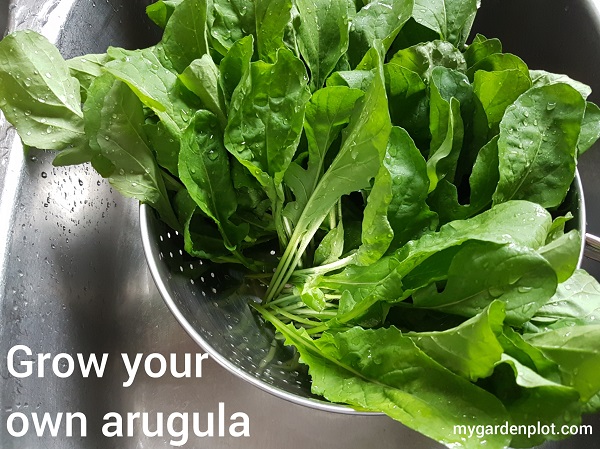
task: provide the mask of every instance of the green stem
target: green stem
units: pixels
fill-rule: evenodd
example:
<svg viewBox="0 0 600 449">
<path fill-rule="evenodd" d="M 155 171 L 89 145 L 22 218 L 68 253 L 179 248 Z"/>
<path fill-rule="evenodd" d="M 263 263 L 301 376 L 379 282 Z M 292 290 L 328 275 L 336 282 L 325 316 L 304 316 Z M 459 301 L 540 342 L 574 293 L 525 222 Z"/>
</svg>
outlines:
<svg viewBox="0 0 600 449">
<path fill-rule="evenodd" d="M 356 252 L 352 252 L 351 254 L 344 258 L 338 260 L 334 262 L 316 267 L 313 267 L 294 271 L 292 275 L 303 275 L 322 274 L 345 267 L 353 262 Z"/>
</svg>

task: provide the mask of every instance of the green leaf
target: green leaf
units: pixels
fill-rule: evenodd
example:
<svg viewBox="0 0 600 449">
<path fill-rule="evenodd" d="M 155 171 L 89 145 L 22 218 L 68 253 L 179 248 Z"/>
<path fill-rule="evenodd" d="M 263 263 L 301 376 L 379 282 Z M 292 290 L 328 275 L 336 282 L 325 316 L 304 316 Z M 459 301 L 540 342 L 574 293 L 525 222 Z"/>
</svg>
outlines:
<svg viewBox="0 0 600 449">
<path fill-rule="evenodd" d="M 455 185 L 444 179 L 439 182 L 435 191 L 431 193 L 427 203 L 438 213 L 441 225 L 457 219 L 465 219 L 473 216 L 489 207 L 492 202 L 492 196 L 496 189 L 499 181 L 497 135 L 479 151 L 469 179 L 470 193 L 470 203 L 464 205 L 459 203 L 457 189 Z"/>
<path fill-rule="evenodd" d="M 0 105 L 6 118 L 17 130 L 22 141 L 26 146 L 52 150 L 67 150 L 76 155 L 72 163 L 81 163 L 89 161 L 94 154 L 87 149 L 81 106 L 80 89 L 78 80 L 70 75 L 69 68 L 57 49 L 45 37 L 30 31 L 19 31 L 4 38 L 0 43 Z"/>
<path fill-rule="evenodd" d="M 160 0 L 156 2 L 147 6 L 146 9 L 146 13 L 151 20 L 160 27 L 164 29 L 167 23 L 174 11 L 176 7 L 180 4 L 182 0 Z"/>
<path fill-rule="evenodd" d="M 181 189 L 175 197 L 174 202 L 178 217 L 183 228 L 184 244 L 185 251 L 192 256 L 204 259 L 209 259 L 216 262 L 232 262 L 226 258 L 232 253 L 224 246 L 223 238 L 213 221 L 201 213 L 196 203 L 187 190 Z"/>
<path fill-rule="evenodd" d="M 179 77 L 185 87 L 198 96 L 206 108 L 218 118 L 222 128 L 224 129 L 227 123 L 227 119 L 225 115 L 225 105 L 223 96 L 219 86 L 220 76 L 219 68 L 215 64 L 209 54 L 205 54 L 199 59 L 194 60 L 183 72 Z"/>
<path fill-rule="evenodd" d="M 409 240 L 420 236 L 423 232 L 432 230 L 436 223 L 436 214 L 430 211 L 426 201 L 429 185 L 425 161 L 407 132 L 400 128 L 394 126 L 391 132 L 385 157 L 368 198 L 364 213 L 362 235 L 362 244 L 356 257 L 358 263 L 368 265 L 379 259 L 391 247 L 398 248 Z"/>
<path fill-rule="evenodd" d="M 308 145 L 308 165 L 306 170 L 293 162 L 285 173 L 284 181 L 294 194 L 294 201 L 289 201 L 285 208 L 284 214 L 295 227 L 309 199 L 323 174 L 325 167 L 325 159 L 332 144 L 338 137 L 343 127 L 347 125 L 358 101 L 363 95 L 362 91 L 342 86 L 323 87 L 314 93 L 307 104 L 304 128 Z M 336 234 L 336 240 L 341 237 L 343 243 L 343 229 L 341 236 Z"/>
<path fill-rule="evenodd" d="M 461 52 L 450 43 L 443 41 L 436 40 L 428 42 L 421 43 L 405 49 L 399 50 L 392 58 L 389 62 L 390 65 L 398 65 L 418 74 L 424 80 L 428 81 L 433 71 L 436 67 L 444 67 L 461 72 L 466 71 L 466 63 Z"/>
<path fill-rule="evenodd" d="M 499 39 L 494 38 L 492 39 L 488 39 L 484 36 L 478 33 L 471 44 L 467 48 L 464 53 L 465 60 L 469 68 L 475 65 L 480 61 L 493 54 L 502 53 L 502 45 Z"/>
<path fill-rule="evenodd" d="M 392 123 L 407 130 L 419 148 L 427 148 L 431 137 L 429 127 L 429 99 L 425 82 L 420 75 L 409 69 L 396 64 L 392 62 L 384 65 L 384 69 L 389 106 Z"/>
<path fill-rule="evenodd" d="M 175 9 L 167 23 L 164 32 L 160 45 L 166 56 L 170 61 L 177 72 L 180 73 L 195 60 L 200 58 L 209 52 L 206 27 L 207 19 L 207 0 L 183 0 Z"/>
<path fill-rule="evenodd" d="M 348 71 L 342 71 L 334 72 L 327 80 L 327 86 L 332 87 L 339 86 L 348 87 L 366 92 L 370 86 L 373 78 L 373 73 L 369 70 L 350 70 Z"/>
<path fill-rule="evenodd" d="M 305 125 L 305 132 L 307 137 L 309 157 L 308 164 L 308 170 L 313 185 L 307 186 L 307 198 L 311 195 L 324 171 L 325 158 L 333 142 L 338 136 L 344 126 L 348 124 L 358 100 L 364 95 L 362 91 L 342 86 L 333 86 L 320 89 L 313 94 L 306 108 Z"/>
<path fill-rule="evenodd" d="M 512 54 L 506 53 L 492 53 L 487 56 L 468 68 L 466 73 L 471 81 L 473 80 L 474 74 L 481 70 L 491 72 L 497 71 L 514 70 L 518 71 L 526 75 L 530 74 L 528 67 L 522 59 Z"/>
<path fill-rule="evenodd" d="M 419 348 L 436 361 L 453 372 L 473 382 L 481 378 L 485 378 L 491 375 L 496 364 L 501 358 L 504 351 L 497 337 L 502 333 L 504 317 L 504 304 L 500 301 L 493 301 L 485 310 L 456 327 L 445 331 L 412 333 L 407 334 Z"/>
<path fill-rule="evenodd" d="M 349 39 L 348 28 L 348 11 L 347 0 L 295 0 L 295 5 L 298 9 L 301 21 L 298 33 L 298 44 L 300 52 L 310 71 L 311 76 L 310 83 L 311 91 L 316 91 L 323 87 L 326 79 L 336 66 L 339 59 L 347 52 Z"/>
<path fill-rule="evenodd" d="M 85 114 L 86 130 L 90 138 L 90 146 L 98 149 L 102 157 L 111 163 L 113 168 L 112 173 L 102 173 L 123 196 L 135 198 L 141 202 L 149 204 L 158 211 L 163 221 L 176 230 L 180 229 L 179 222 L 172 209 L 162 176 L 144 132 L 144 115 L 142 103 L 126 84 L 107 74 L 96 79 L 92 86 L 86 103 L 87 109 L 94 108 L 95 114 Z"/>
<path fill-rule="evenodd" d="M 563 74 L 556 74 L 541 70 L 530 70 L 530 75 L 533 83 L 533 87 L 539 87 L 553 84 L 562 83 L 569 85 L 576 90 L 582 95 L 583 99 L 587 99 L 592 91 L 590 87 Z"/>
<path fill-rule="evenodd" d="M 250 69 L 246 71 L 231 100 L 229 120 L 225 133 L 225 146 L 258 180 L 261 184 L 272 191 L 280 184 L 294 154 L 299 141 L 303 123 L 305 106 L 310 96 L 307 85 L 307 76 L 303 63 L 287 50 L 283 49 L 279 51 L 277 61 L 273 64 L 260 61 L 251 63 Z"/>
<path fill-rule="evenodd" d="M 357 66 L 362 59 L 373 46 L 375 41 L 381 41 L 386 52 L 389 48 L 402 27 L 411 16 L 413 5 L 413 1 L 373 0 L 364 5 L 352 20 L 350 28 L 348 55 L 351 67 Z"/>
<path fill-rule="evenodd" d="M 227 53 L 221 62 L 220 67 L 220 83 L 227 106 L 229 105 L 234 92 L 247 70 L 249 70 L 250 64 L 254 50 L 254 40 L 252 36 L 247 36 L 235 43 Z"/>
<path fill-rule="evenodd" d="M 175 176 L 178 176 L 178 158 L 180 147 L 180 143 L 166 128 L 162 122 L 155 123 L 145 123 L 143 128 L 151 147 L 154 151 L 158 164 L 162 167 L 166 168 L 169 172 Z"/>
<path fill-rule="evenodd" d="M 600 325 L 581 325 L 583 326 L 567 327 L 536 334 L 528 334 L 524 337 L 529 343 L 538 348 L 551 360 L 558 364 L 563 384 L 574 388 L 580 393 L 581 399 L 584 403 L 600 391 L 600 378 L 597 374 L 600 366 L 600 349 L 598 342 L 600 335 Z"/>
<path fill-rule="evenodd" d="M 537 327 L 537 331 L 545 331 L 554 328 L 568 327 L 574 325 L 593 325 L 600 319 L 600 286 L 596 279 L 583 270 L 576 270 L 570 278 L 559 284 L 556 292 L 552 298 L 538 310 L 532 319 L 532 323 Z"/>
<path fill-rule="evenodd" d="M 255 1 L 250 2 L 246 0 L 212 0 L 212 6 L 209 10 L 209 25 L 211 42 L 216 51 L 225 56 L 241 38 L 256 37 Z"/>
<path fill-rule="evenodd" d="M 466 380 L 454 374 L 434 361 L 416 346 L 409 337 L 405 336 L 395 328 L 371 330 L 366 330 L 356 327 L 346 332 L 334 334 L 325 333 L 320 339 L 313 341 L 305 332 L 296 329 L 291 325 L 286 326 L 266 311 L 259 309 L 286 339 L 286 344 L 295 346 L 300 353 L 301 361 L 309 366 L 313 393 L 321 395 L 333 402 L 346 403 L 359 410 L 383 412 L 407 426 L 449 446 L 460 446 L 466 448 L 479 448 L 481 443 L 477 438 L 467 439 L 464 435 L 454 434 L 454 425 L 499 425 L 509 418 L 504 408 L 495 397 Z M 485 437 L 490 447 L 505 447 L 508 443 L 508 437 L 496 433 Z"/>
<path fill-rule="evenodd" d="M 413 302 L 415 306 L 469 317 L 478 314 L 492 301 L 497 298 L 506 304 L 506 323 L 518 326 L 528 321 L 556 290 L 557 280 L 553 269 L 545 259 L 529 248 L 512 245 L 499 245 L 473 242 L 463 247 L 454 257 L 448 271 L 446 284 L 442 292 L 438 292 L 435 283 L 414 293 Z"/>
<path fill-rule="evenodd" d="M 514 435 L 511 442 L 511 447 L 530 447 L 541 444 L 547 440 L 560 440 L 568 437 L 557 430 L 565 426 L 580 425 L 581 407 L 578 393 L 572 388 L 550 381 L 508 355 L 503 355 L 492 378 L 487 383 L 493 383 L 493 387 L 488 387 L 502 400 L 510 416 L 510 423 L 516 426 L 528 426 L 524 428 L 538 428 L 542 426 L 553 426 L 557 431 L 546 433 L 523 433 Z"/>
<path fill-rule="evenodd" d="M 379 59 L 379 51 L 372 49 L 373 60 L 378 61 L 378 66 L 371 86 L 354 110 L 348 126 L 344 131 L 341 147 L 335 158 L 319 182 L 304 209 L 276 272 L 274 279 L 267 294 L 271 300 L 273 292 L 282 287 L 287 281 L 313 236 L 331 209 L 343 195 L 368 187 L 372 178 L 376 175 L 384 155 L 391 128 L 384 83 L 382 64 Z"/>
<path fill-rule="evenodd" d="M 84 103 L 90 86 L 94 79 L 103 73 L 103 67 L 110 59 L 107 54 L 89 54 L 87 55 L 73 58 L 66 61 L 69 68 L 70 74 L 78 80 L 80 84 L 81 99 Z"/>
<path fill-rule="evenodd" d="M 449 42 L 460 48 L 466 41 L 468 37 L 477 11 L 478 5 L 477 0 L 458 1 L 452 0 L 415 0 L 413 15 L 416 22 L 439 33 L 440 38 Z"/>
<path fill-rule="evenodd" d="M 473 86 L 475 94 L 481 102 L 487 118 L 489 128 L 496 132 L 498 125 L 504 115 L 506 108 L 516 101 L 519 96 L 531 87 L 531 81 L 527 73 L 513 69 L 499 71 L 477 71 L 474 76 Z"/>
<path fill-rule="evenodd" d="M 541 350 L 533 346 L 526 341 L 521 334 L 508 325 L 505 325 L 502 335 L 498 337 L 506 355 L 515 359 L 520 363 L 535 371 L 540 375 L 551 381 L 560 383 L 560 377 L 557 365 L 545 356 Z"/>
<path fill-rule="evenodd" d="M 562 203 L 574 177 L 576 149 L 585 107 L 585 102 L 577 91 L 568 85 L 560 83 L 530 89 L 508 108 L 500 124 L 500 136 L 498 141 L 500 178 L 494 197 L 494 205 L 512 199 L 524 199 L 536 202 L 547 208 L 557 207 Z"/>
<path fill-rule="evenodd" d="M 600 109 L 595 103 L 587 102 L 584 116 L 581 125 L 581 130 L 577 147 L 578 157 L 586 151 L 600 138 Z"/>
<path fill-rule="evenodd" d="M 337 260 L 342 256 L 344 248 L 344 232 L 343 221 L 340 219 L 334 228 L 329 231 L 316 249 L 314 257 L 314 265 L 317 266 L 331 263 Z"/>
<path fill-rule="evenodd" d="M 136 94 L 144 105 L 152 109 L 164 124 L 166 128 L 173 136 L 178 137 L 188 125 L 193 114 L 193 110 L 198 108 L 197 99 L 195 100 L 192 94 L 185 89 L 175 74 L 163 66 L 156 54 L 156 48 L 151 48 L 135 51 L 128 51 L 109 48 L 108 54 L 114 56 L 114 60 L 105 65 L 105 69 L 118 79 L 126 83 Z"/>
<path fill-rule="evenodd" d="M 427 165 L 427 171 L 430 182 L 429 191 L 434 191 L 440 180 L 445 179 L 449 181 L 453 180 L 463 142 L 464 128 L 461 112 L 461 98 L 465 104 L 473 93 L 465 76 L 453 70 L 437 66 L 432 72 L 430 88 L 431 92 L 430 107 L 430 129 L 432 137 L 430 144 L 430 150 Z"/>
<path fill-rule="evenodd" d="M 235 226 L 230 220 L 237 208 L 236 194 L 231 180 L 228 154 L 223 145 L 218 122 L 215 116 L 207 111 L 198 111 L 195 116 L 192 125 L 187 129 L 182 138 L 179 156 L 179 173 L 181 180 L 196 203 L 207 216 L 215 221 L 222 235 L 225 246 L 233 252 L 248 233 L 248 225 Z"/>
<path fill-rule="evenodd" d="M 579 263 L 581 248 L 581 235 L 578 230 L 572 230 L 542 247 L 537 251 L 553 266 L 558 278 L 558 282 L 564 282 L 573 274 Z"/>
<path fill-rule="evenodd" d="M 255 0 L 256 27 L 257 39 L 257 49 L 259 58 L 267 62 L 274 62 L 278 60 L 278 51 L 285 47 L 283 40 L 285 30 L 291 20 L 292 0 Z"/>
</svg>

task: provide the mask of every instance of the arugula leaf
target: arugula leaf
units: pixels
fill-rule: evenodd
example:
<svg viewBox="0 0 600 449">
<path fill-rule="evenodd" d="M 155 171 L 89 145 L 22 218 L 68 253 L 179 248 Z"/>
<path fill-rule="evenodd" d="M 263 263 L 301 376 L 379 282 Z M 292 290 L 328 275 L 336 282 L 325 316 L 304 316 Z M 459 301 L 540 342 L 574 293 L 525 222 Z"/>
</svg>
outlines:
<svg viewBox="0 0 600 449">
<path fill-rule="evenodd" d="M 396 65 L 406 68 L 419 75 L 426 81 L 429 80 L 433 71 L 437 67 L 444 67 L 461 72 L 466 71 L 466 63 L 461 52 L 451 44 L 445 41 L 434 40 L 436 41 L 421 43 L 405 49 L 397 51 L 389 62 L 390 65 Z"/>
<path fill-rule="evenodd" d="M 533 83 L 533 87 L 539 87 L 552 84 L 563 83 L 568 85 L 575 89 L 582 95 L 583 99 L 587 99 L 591 93 L 591 88 L 588 86 L 563 74 L 556 74 L 541 70 L 530 70 L 529 72 Z"/>
<path fill-rule="evenodd" d="M 581 125 L 581 130 L 577 147 L 578 157 L 586 151 L 600 138 L 600 109 L 595 103 L 587 102 L 583 119 Z"/>
<path fill-rule="evenodd" d="M 146 7 L 146 13 L 150 19 L 160 27 L 164 29 L 168 21 L 173 13 L 175 9 L 183 0 L 160 0 L 156 2 L 151 4 Z"/>
<path fill-rule="evenodd" d="M 193 61 L 200 58 L 209 52 L 206 27 L 207 19 L 207 0 L 184 0 L 178 4 L 166 24 L 163 36 L 159 46 L 173 65 L 175 70 L 180 73 Z"/>
<path fill-rule="evenodd" d="M 325 333 L 320 339 L 312 340 L 305 331 L 297 330 L 291 325 L 285 325 L 264 309 L 259 309 L 286 339 L 286 344 L 295 346 L 300 353 L 301 361 L 309 366 L 313 392 L 335 402 L 347 403 L 361 410 L 372 411 L 382 411 L 405 425 L 449 446 L 480 447 L 480 441 L 455 434 L 451 430 L 454 424 L 472 425 L 476 424 L 493 425 L 503 423 L 508 417 L 504 408 L 495 397 L 438 364 L 416 346 L 413 341 L 395 328 L 367 330 L 356 327 L 345 332 L 333 334 Z M 507 436 L 498 434 L 486 436 L 487 442 L 495 447 L 505 447 L 508 443 Z"/>
<path fill-rule="evenodd" d="M 0 41 L 0 105 L 8 121 L 16 128 L 23 143 L 28 146 L 54 150 L 62 150 L 62 158 L 56 159 L 56 165 L 77 164 L 90 161 L 93 154 L 87 147 L 87 140 L 85 136 L 81 106 L 80 88 L 78 80 L 70 75 L 69 68 L 56 48 L 41 35 L 30 31 L 21 31 L 12 34 Z"/>
<path fill-rule="evenodd" d="M 464 52 L 464 56 L 468 67 L 472 67 L 480 61 L 493 54 L 498 53 L 502 53 L 502 44 L 498 38 L 489 39 L 480 34 L 477 34 L 471 43 Z"/>
<path fill-rule="evenodd" d="M 597 375 L 600 358 L 600 350 L 596 342 L 600 335 L 600 325 L 582 325 L 573 327 L 566 327 L 535 334 L 526 334 L 525 338 L 529 343 L 538 348 L 551 360 L 558 364 L 563 384 L 573 387 L 579 392 L 581 400 L 585 402 L 597 394 L 600 389 L 600 379 Z"/>
<path fill-rule="evenodd" d="M 515 359 L 523 365 L 533 370 L 548 380 L 555 382 L 560 383 L 560 376 L 557 365 L 545 356 L 541 350 L 533 346 L 526 341 L 521 334 L 508 325 L 504 325 L 503 334 L 499 336 L 499 340 L 504 350 L 505 355 L 509 356 Z"/>
<path fill-rule="evenodd" d="M 267 301 L 273 298 L 274 294 L 278 294 L 280 289 L 290 277 L 301 256 L 318 228 L 333 206 L 342 196 L 369 186 L 370 181 L 376 174 L 384 153 L 391 129 L 384 84 L 382 64 L 379 51 L 371 49 L 372 59 L 379 63 L 371 86 L 354 111 L 348 126 L 344 131 L 342 145 L 335 158 L 319 182 L 304 209 L 284 254 L 281 259 L 267 294 Z"/>
<path fill-rule="evenodd" d="M 524 74 L 528 75 L 529 71 L 528 67 L 522 59 L 515 55 L 508 53 L 504 53 L 494 52 L 479 60 L 467 69 L 466 73 L 470 80 L 473 80 L 474 74 L 481 70 L 491 72 L 509 70 L 516 70 Z"/>
<path fill-rule="evenodd" d="M 580 424 L 581 405 L 577 391 L 572 388 L 548 380 L 508 355 L 503 355 L 492 378 L 486 382 L 494 384 L 490 388 L 503 402 L 514 425 L 523 426 L 552 425 L 558 427 Z M 514 435 L 511 442 L 511 447 L 529 447 L 540 444 L 547 440 L 559 440 L 567 437 L 559 432 L 554 435 L 550 431 L 550 435 L 536 434 L 530 436 L 526 434 Z"/>
<path fill-rule="evenodd" d="M 225 102 L 228 108 L 234 92 L 247 70 L 249 70 L 250 64 L 254 50 L 254 40 L 251 35 L 243 38 L 236 42 L 226 54 L 222 60 L 220 66 L 220 85 L 223 92 Z"/>
<path fill-rule="evenodd" d="M 294 209 L 293 218 L 293 223 L 297 223 L 298 219 L 324 172 L 325 159 L 332 144 L 338 137 L 343 127 L 348 124 L 357 102 L 363 95 L 362 91 L 342 86 L 333 86 L 320 89 L 313 94 L 306 107 L 304 130 L 307 138 L 308 150 L 308 166 L 306 170 L 296 165 L 292 165 L 286 173 L 286 179 L 295 195 L 295 201 L 288 204 L 289 208 Z"/>
<path fill-rule="evenodd" d="M 517 98 L 531 87 L 531 81 L 527 73 L 513 69 L 498 71 L 489 71 L 479 70 L 474 75 L 473 87 L 474 91 L 481 103 L 486 114 L 488 125 L 493 131 L 497 132 L 497 128 L 504 115 L 506 108 L 515 102 Z"/>
<path fill-rule="evenodd" d="M 225 113 L 225 105 L 223 95 L 219 87 L 220 75 L 219 69 L 215 64 L 209 54 L 205 54 L 199 59 L 193 61 L 178 77 L 186 87 L 200 98 L 207 109 L 213 113 L 219 120 L 223 129 L 224 129 L 227 123 L 227 119 Z"/>
<path fill-rule="evenodd" d="M 179 155 L 179 175 L 191 196 L 202 211 L 216 223 L 222 235 L 225 247 L 234 252 L 248 233 L 248 224 L 243 224 L 236 226 L 230 221 L 237 208 L 236 196 L 230 176 L 230 169 L 227 152 L 224 146 L 217 118 L 208 111 L 199 111 L 195 116 L 191 125 L 185 132 L 181 141 L 181 149 Z"/>
<path fill-rule="evenodd" d="M 208 21 L 209 25 L 211 42 L 215 50 L 225 56 L 235 44 L 241 39 L 249 39 L 252 35 L 255 39 L 256 34 L 255 1 L 239 0 L 212 0 L 212 7 L 208 12 L 209 17 Z"/>
<path fill-rule="evenodd" d="M 413 16 L 417 23 L 421 24 L 439 33 L 441 39 L 448 41 L 458 47 L 462 46 L 466 41 L 469 35 L 479 4 L 476 0 L 458 1 L 460 0 L 415 0 Z"/>
<path fill-rule="evenodd" d="M 559 284 L 556 293 L 539 309 L 531 320 L 537 332 L 545 331 L 550 329 L 578 325 L 590 325 L 595 324 L 596 320 L 600 320 L 600 286 L 597 280 L 586 272 L 578 268 L 570 278 Z"/>
<path fill-rule="evenodd" d="M 193 110 L 198 107 L 198 103 L 192 94 L 183 87 L 176 75 L 162 65 L 156 53 L 156 48 L 152 48 L 136 51 L 127 51 L 109 48 L 108 54 L 115 59 L 105 65 L 105 70 L 118 79 L 126 83 L 136 94 L 144 105 L 152 109 L 164 124 L 167 130 L 175 137 L 179 137 L 193 116 Z"/>
<path fill-rule="evenodd" d="M 479 151 L 469 179 L 470 194 L 470 204 L 464 205 L 459 203 L 457 188 L 455 185 L 444 179 L 439 182 L 437 188 L 428 198 L 428 204 L 438 213 L 441 225 L 454 220 L 469 218 L 486 209 L 492 202 L 492 196 L 496 189 L 499 180 L 497 136 L 491 140 Z"/>
<path fill-rule="evenodd" d="M 570 278 L 579 263 L 579 258 L 581 250 L 581 236 L 578 230 L 572 230 L 542 247 L 537 251 L 553 266 L 558 278 L 558 282 L 563 282 Z"/>
<path fill-rule="evenodd" d="M 445 331 L 412 333 L 407 334 L 419 348 L 439 363 L 459 375 L 471 381 L 490 376 L 496 364 L 501 358 L 504 351 L 497 337 L 502 333 L 505 307 L 501 301 L 492 301 L 485 310 L 456 327 Z"/>
<path fill-rule="evenodd" d="M 585 102 L 578 92 L 567 84 L 559 83 L 530 89 L 519 97 L 517 101 L 508 108 L 500 124 L 500 135 L 498 143 L 499 155 L 500 181 L 493 198 L 495 205 L 511 199 L 527 199 L 548 208 L 558 207 L 565 198 L 574 175 L 575 167 L 576 149 L 585 108 Z"/>
<path fill-rule="evenodd" d="M 227 127 L 225 131 L 225 146 L 256 178 L 266 189 L 271 198 L 275 198 L 277 189 L 283 179 L 284 174 L 292 159 L 299 141 L 303 123 L 305 106 L 310 96 L 307 85 L 308 78 L 303 64 L 288 49 L 282 49 L 278 52 L 277 61 L 273 64 L 260 61 L 253 62 L 243 76 L 232 97 Z"/>
<path fill-rule="evenodd" d="M 533 250 L 515 245 L 507 245 L 499 246 L 487 243 L 473 243 L 463 247 L 454 257 L 448 271 L 446 284 L 442 292 L 438 292 L 435 283 L 413 293 L 413 302 L 416 307 L 428 308 L 469 317 L 478 314 L 493 300 L 497 298 L 506 304 L 506 323 L 518 326 L 528 321 L 555 291 L 557 284 L 556 276 L 550 264 Z"/>
<path fill-rule="evenodd" d="M 85 115 L 85 120 L 91 120 L 90 126 L 86 126 L 86 132 L 89 132 L 90 144 L 98 149 L 102 157 L 112 164 L 111 172 L 103 174 L 118 191 L 125 196 L 135 198 L 140 201 L 152 205 L 159 213 L 163 221 L 176 230 L 181 228 L 173 210 L 164 183 L 161 172 L 154 158 L 143 129 L 144 115 L 142 104 L 133 91 L 124 83 L 107 74 L 96 79 L 89 91 L 87 103 L 89 108 L 93 107 L 97 115 Z"/>
<path fill-rule="evenodd" d="M 173 176 L 178 176 L 178 159 L 180 148 L 180 143 L 166 128 L 163 122 L 154 123 L 147 121 L 143 127 L 144 131 L 156 157 L 157 163 L 162 167 L 166 168 Z"/>
<path fill-rule="evenodd" d="M 183 228 L 184 242 L 184 248 L 187 253 L 195 257 L 205 259 L 209 259 L 215 262 L 231 262 L 230 258 L 227 257 L 231 255 L 230 250 L 225 247 L 223 238 L 216 225 L 213 221 L 200 212 L 196 203 L 187 190 L 183 189 L 175 196 L 174 202 L 178 217 Z"/>
<path fill-rule="evenodd" d="M 348 0 L 295 0 L 295 5 L 298 9 L 301 21 L 298 33 L 298 44 L 300 52 L 311 73 L 310 86 L 313 92 L 323 87 L 325 81 L 336 65 L 339 60 L 347 51 L 349 38 L 348 29 Z M 320 11 L 313 16 L 312 11 Z"/>
<path fill-rule="evenodd" d="M 104 64 L 110 61 L 110 57 L 106 54 L 89 54 L 87 55 L 73 58 L 66 61 L 71 75 L 72 76 L 78 79 L 80 85 L 81 101 L 84 103 L 90 86 L 94 79 L 102 74 Z"/>
<path fill-rule="evenodd" d="M 393 126 L 383 163 L 376 177 L 364 211 L 362 231 L 362 244 L 356 256 L 356 263 L 367 265 L 379 259 L 390 247 L 397 248 L 426 231 L 432 230 L 436 223 L 436 214 L 430 211 L 425 201 L 428 193 L 429 181 L 426 175 L 426 163 L 407 132 L 400 128 Z"/>
<path fill-rule="evenodd" d="M 359 64 L 362 59 L 373 46 L 374 42 L 381 41 L 385 51 L 389 48 L 402 27 L 411 16 L 413 5 L 413 1 L 374 0 L 367 3 L 361 8 L 353 19 L 350 27 L 348 55 L 350 66 L 354 67 Z"/>
<path fill-rule="evenodd" d="M 464 125 L 461 113 L 461 99 L 463 104 L 468 102 L 472 92 L 471 87 L 464 75 L 458 72 L 442 67 L 436 67 L 432 72 L 431 78 L 430 123 L 431 139 L 429 157 L 427 163 L 427 171 L 430 182 L 429 191 L 433 191 L 441 179 L 453 180 L 464 136 Z"/>
<path fill-rule="evenodd" d="M 285 48 L 283 39 L 286 28 L 291 19 L 292 0 L 255 0 L 256 27 L 257 39 L 257 48 L 259 57 L 266 62 L 276 62 L 279 57 L 279 50 Z"/>
</svg>

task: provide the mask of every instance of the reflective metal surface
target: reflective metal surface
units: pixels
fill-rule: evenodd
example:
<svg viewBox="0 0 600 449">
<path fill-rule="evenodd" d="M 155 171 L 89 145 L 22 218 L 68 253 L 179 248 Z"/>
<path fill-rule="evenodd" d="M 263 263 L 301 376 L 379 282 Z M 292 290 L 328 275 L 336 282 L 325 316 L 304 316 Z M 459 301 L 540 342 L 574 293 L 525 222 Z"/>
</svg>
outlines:
<svg viewBox="0 0 600 449">
<path fill-rule="evenodd" d="M 0 117 L 0 360 L 0 448 L 5 449 L 169 448 L 168 437 L 144 437 L 138 420 L 134 437 L 108 438 L 101 436 L 102 417 L 109 411 L 158 413 L 199 412 L 203 423 L 208 412 L 216 412 L 223 401 L 227 416 L 238 411 L 249 414 L 251 438 L 218 437 L 194 438 L 184 447 L 203 448 L 298 449 L 303 448 L 358 449 L 376 444 L 378 448 L 431 448 L 440 446 L 382 416 L 353 416 L 314 410 L 275 397 L 228 373 L 213 361 L 204 361 L 201 379 L 175 379 L 168 374 L 157 380 L 140 373 L 131 387 L 121 386 L 127 377 L 119 354 L 155 353 L 183 355 L 203 351 L 184 331 L 162 301 L 147 268 L 141 244 L 137 203 L 122 199 L 88 167 L 54 168 L 51 164 L 52 155 L 37 151 L 25 157 L 13 130 Z M 502 38 L 507 49 L 523 56 L 533 67 L 565 72 L 592 85 L 595 101 L 600 102 L 600 13 L 595 1 L 485 0 L 475 28 L 485 34 Z M 143 16 L 144 1 L 90 0 L 0 0 L 0 26 L 12 29 L 34 28 L 58 43 L 65 57 L 104 51 L 109 44 L 134 48 L 154 42 L 156 31 Z M 82 378 L 77 372 L 66 380 L 50 375 L 17 379 L 9 375 L 3 356 L 16 344 L 28 345 L 34 353 L 110 353 L 107 371 L 102 379 Z M 88 418 L 87 438 L 46 437 L 11 437 L 6 431 L 6 417 L 15 410 L 25 413 L 84 412 Z M 580 167 L 588 208 L 588 231 L 600 235 L 600 178 L 600 147 L 583 156 Z M 583 436 L 546 446 L 554 448 L 599 447 L 600 436 Z M 586 419 L 600 435 L 600 420 L 594 417 Z M 584 261 L 585 266 L 600 278 L 599 266 Z"/>
</svg>

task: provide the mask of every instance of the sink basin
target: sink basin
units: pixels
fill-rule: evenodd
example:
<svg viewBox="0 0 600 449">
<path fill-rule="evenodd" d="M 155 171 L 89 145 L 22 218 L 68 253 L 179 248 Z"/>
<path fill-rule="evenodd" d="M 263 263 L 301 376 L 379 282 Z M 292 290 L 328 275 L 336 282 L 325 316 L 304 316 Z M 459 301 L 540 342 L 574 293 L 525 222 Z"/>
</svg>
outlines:
<svg viewBox="0 0 600 449">
<path fill-rule="evenodd" d="M 168 448 L 170 436 L 145 437 L 137 420 L 131 437 L 106 438 L 101 431 L 105 413 L 147 412 L 153 428 L 157 413 L 198 413 L 203 427 L 210 412 L 217 418 L 221 402 L 226 419 L 235 412 L 245 412 L 250 418 L 250 438 L 218 437 L 192 438 L 186 447 L 218 449 L 301 449 L 319 447 L 330 449 L 360 449 L 376 443 L 379 449 L 443 447 L 383 416 L 354 416 L 315 410 L 276 398 L 233 376 L 209 359 L 202 362 L 201 377 L 177 379 L 168 373 L 155 379 L 141 371 L 129 387 L 122 386 L 128 378 L 120 354 L 176 354 L 180 371 L 185 354 L 204 353 L 181 328 L 162 301 L 147 268 L 139 234 L 138 205 L 117 195 L 90 167 L 56 168 L 51 165 L 52 154 L 36 151 L 25 156 L 13 129 L 0 117 L 0 355 L 6 355 L 14 345 L 27 345 L 34 355 L 20 359 L 33 359 L 36 354 L 109 354 L 106 370 L 102 378 L 84 378 L 77 372 L 65 380 L 52 374 L 51 363 L 45 361 L 45 377 L 16 378 L 9 373 L 5 362 L 0 365 L 0 443 L 1 449 L 101 449 Z M 593 0 L 486 0 L 474 27 L 477 32 L 502 38 L 506 49 L 522 56 L 533 67 L 563 72 L 590 84 L 595 91 L 591 99 L 600 103 L 600 5 Z M 152 44 L 158 37 L 158 30 L 142 13 L 147 2 L 130 0 L 0 0 L 0 35 L 18 29 L 36 29 L 57 43 L 65 57 L 102 52 L 110 45 L 134 48 Z M 33 430 L 18 438 L 7 433 L 6 420 L 14 412 L 26 414 L 81 412 L 87 416 L 87 437 L 67 438 L 62 427 L 57 437 L 35 435 Z M 579 166 L 588 206 L 589 230 L 600 235 L 600 177 L 600 147 L 585 154 Z M 600 446 L 600 435 L 580 436 L 543 446 L 564 449 Z M 600 267 L 585 261 L 584 266 L 600 279 Z M 600 430 L 600 418 L 594 415 L 585 420 Z"/>
</svg>

